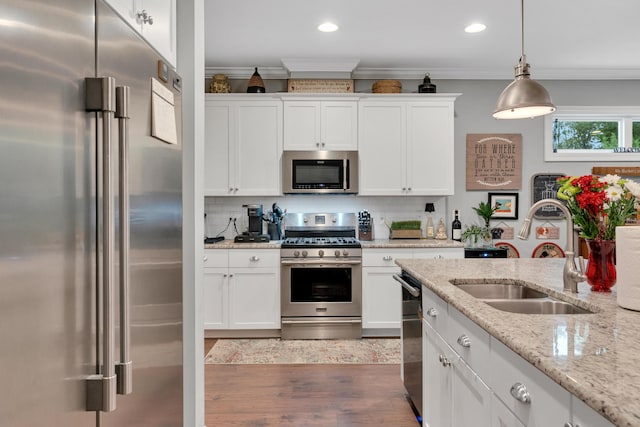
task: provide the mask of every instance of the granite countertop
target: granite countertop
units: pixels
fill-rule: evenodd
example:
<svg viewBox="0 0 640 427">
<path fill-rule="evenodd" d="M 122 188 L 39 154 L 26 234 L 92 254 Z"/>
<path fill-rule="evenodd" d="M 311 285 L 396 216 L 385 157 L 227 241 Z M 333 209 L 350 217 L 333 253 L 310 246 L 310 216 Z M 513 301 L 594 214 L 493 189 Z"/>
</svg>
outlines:
<svg viewBox="0 0 640 427">
<path fill-rule="evenodd" d="M 591 292 L 588 283 L 578 283 L 578 294 L 562 292 L 562 270 L 565 259 L 444 259 L 432 260 L 398 259 L 397 264 L 496 338 L 587 404 L 618 426 L 640 426 L 640 312 L 623 309 L 616 304 L 616 286 L 610 294 Z M 543 288 L 549 295 L 597 312 L 592 314 L 552 315 L 533 315 L 512 313 L 496 310 L 452 285 L 449 281 L 457 279 L 485 279 L 514 279 L 535 288 Z"/>
<path fill-rule="evenodd" d="M 360 241 L 363 248 L 464 248 L 464 244 L 460 242 L 451 240 L 419 239 L 378 239 L 371 241 Z M 204 244 L 204 249 L 280 249 L 282 240 L 277 241 L 273 240 L 269 242 L 259 243 L 236 243 L 231 238 L 226 240 L 212 244 Z"/>
</svg>

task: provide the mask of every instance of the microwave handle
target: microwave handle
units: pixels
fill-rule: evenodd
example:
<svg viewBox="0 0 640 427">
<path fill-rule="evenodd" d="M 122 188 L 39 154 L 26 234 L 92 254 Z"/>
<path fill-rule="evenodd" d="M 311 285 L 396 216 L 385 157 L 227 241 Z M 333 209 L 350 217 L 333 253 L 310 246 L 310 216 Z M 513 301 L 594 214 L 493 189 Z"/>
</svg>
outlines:
<svg viewBox="0 0 640 427">
<path fill-rule="evenodd" d="M 347 159 L 343 159 L 343 189 L 344 191 L 348 191 L 350 187 L 349 178 L 349 160 Z"/>
</svg>

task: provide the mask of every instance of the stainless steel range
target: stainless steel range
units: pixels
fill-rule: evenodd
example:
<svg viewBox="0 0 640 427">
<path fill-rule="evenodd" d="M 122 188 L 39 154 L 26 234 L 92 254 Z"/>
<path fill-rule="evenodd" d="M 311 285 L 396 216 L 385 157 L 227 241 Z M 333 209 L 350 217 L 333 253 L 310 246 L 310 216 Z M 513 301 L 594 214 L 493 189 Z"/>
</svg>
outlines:
<svg viewBox="0 0 640 427">
<path fill-rule="evenodd" d="M 362 255 L 361 244 L 356 238 L 356 215 L 352 213 L 304 213 L 292 214 L 287 213 L 284 230 L 285 236 L 281 246 L 281 295 L 282 339 L 337 339 L 362 338 L 361 314 L 362 310 Z"/>
</svg>

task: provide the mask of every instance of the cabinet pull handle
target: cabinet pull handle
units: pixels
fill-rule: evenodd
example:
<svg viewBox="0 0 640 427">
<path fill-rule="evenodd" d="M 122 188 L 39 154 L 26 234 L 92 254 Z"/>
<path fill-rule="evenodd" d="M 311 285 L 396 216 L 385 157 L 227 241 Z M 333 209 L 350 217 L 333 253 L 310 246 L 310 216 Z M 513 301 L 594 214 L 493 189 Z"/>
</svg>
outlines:
<svg viewBox="0 0 640 427">
<path fill-rule="evenodd" d="M 531 397 L 525 385 L 519 382 L 517 382 L 512 386 L 510 390 L 510 394 L 517 400 L 525 404 L 531 404 Z"/>
<path fill-rule="evenodd" d="M 428 316 L 433 318 L 437 317 L 438 313 L 436 309 L 437 308 L 432 307 L 428 309 L 426 313 L 427 315 Z"/>
<path fill-rule="evenodd" d="M 393 260 L 392 256 L 384 256 L 383 259 L 385 261 L 391 261 Z"/>
<path fill-rule="evenodd" d="M 444 258 L 441 254 L 437 254 L 439 255 L 434 256 L 434 259 L 442 259 Z"/>
<path fill-rule="evenodd" d="M 457 338 L 457 343 L 463 347 L 468 348 L 471 346 L 471 341 L 469 337 L 465 334 L 462 335 Z"/>
<path fill-rule="evenodd" d="M 146 10 L 142 10 L 141 12 L 137 12 L 137 17 L 140 22 L 144 24 L 154 25 L 153 24 L 153 18 L 152 16 L 148 14 Z"/>
<path fill-rule="evenodd" d="M 259 257 L 254 255 L 255 256 L 251 256 L 250 259 L 250 261 L 255 262 L 259 261 L 260 259 Z"/>
</svg>

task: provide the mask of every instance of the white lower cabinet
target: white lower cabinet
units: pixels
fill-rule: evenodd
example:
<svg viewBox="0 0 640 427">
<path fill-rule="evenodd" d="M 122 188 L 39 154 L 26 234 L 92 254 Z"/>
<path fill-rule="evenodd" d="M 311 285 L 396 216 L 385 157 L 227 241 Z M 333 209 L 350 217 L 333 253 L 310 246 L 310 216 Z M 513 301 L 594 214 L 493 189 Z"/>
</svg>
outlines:
<svg viewBox="0 0 640 427">
<path fill-rule="evenodd" d="M 203 303 L 204 329 L 280 329 L 280 274 L 279 249 L 262 249 L 255 250 L 235 249 L 225 250 L 218 249 L 205 252 Z"/>
<path fill-rule="evenodd" d="M 362 271 L 362 323 L 364 335 L 372 335 L 399 336 L 401 325 L 401 304 L 402 294 L 400 284 L 393 279 L 391 275 L 400 273 L 400 269 L 395 263 L 395 259 L 428 258 L 464 258 L 464 252 L 462 248 L 391 248 L 387 249 L 375 248 L 363 248 Z"/>
<path fill-rule="evenodd" d="M 432 427 L 456 427 L 460 426 L 491 427 L 491 391 L 481 379 L 447 343 L 442 336 L 425 321 L 423 321 L 423 417 L 425 425 Z"/>
<path fill-rule="evenodd" d="M 486 426 L 501 427 L 613 427 L 613 424 L 528 362 L 431 291 L 423 287 L 423 425 L 430 427 Z"/>
</svg>

